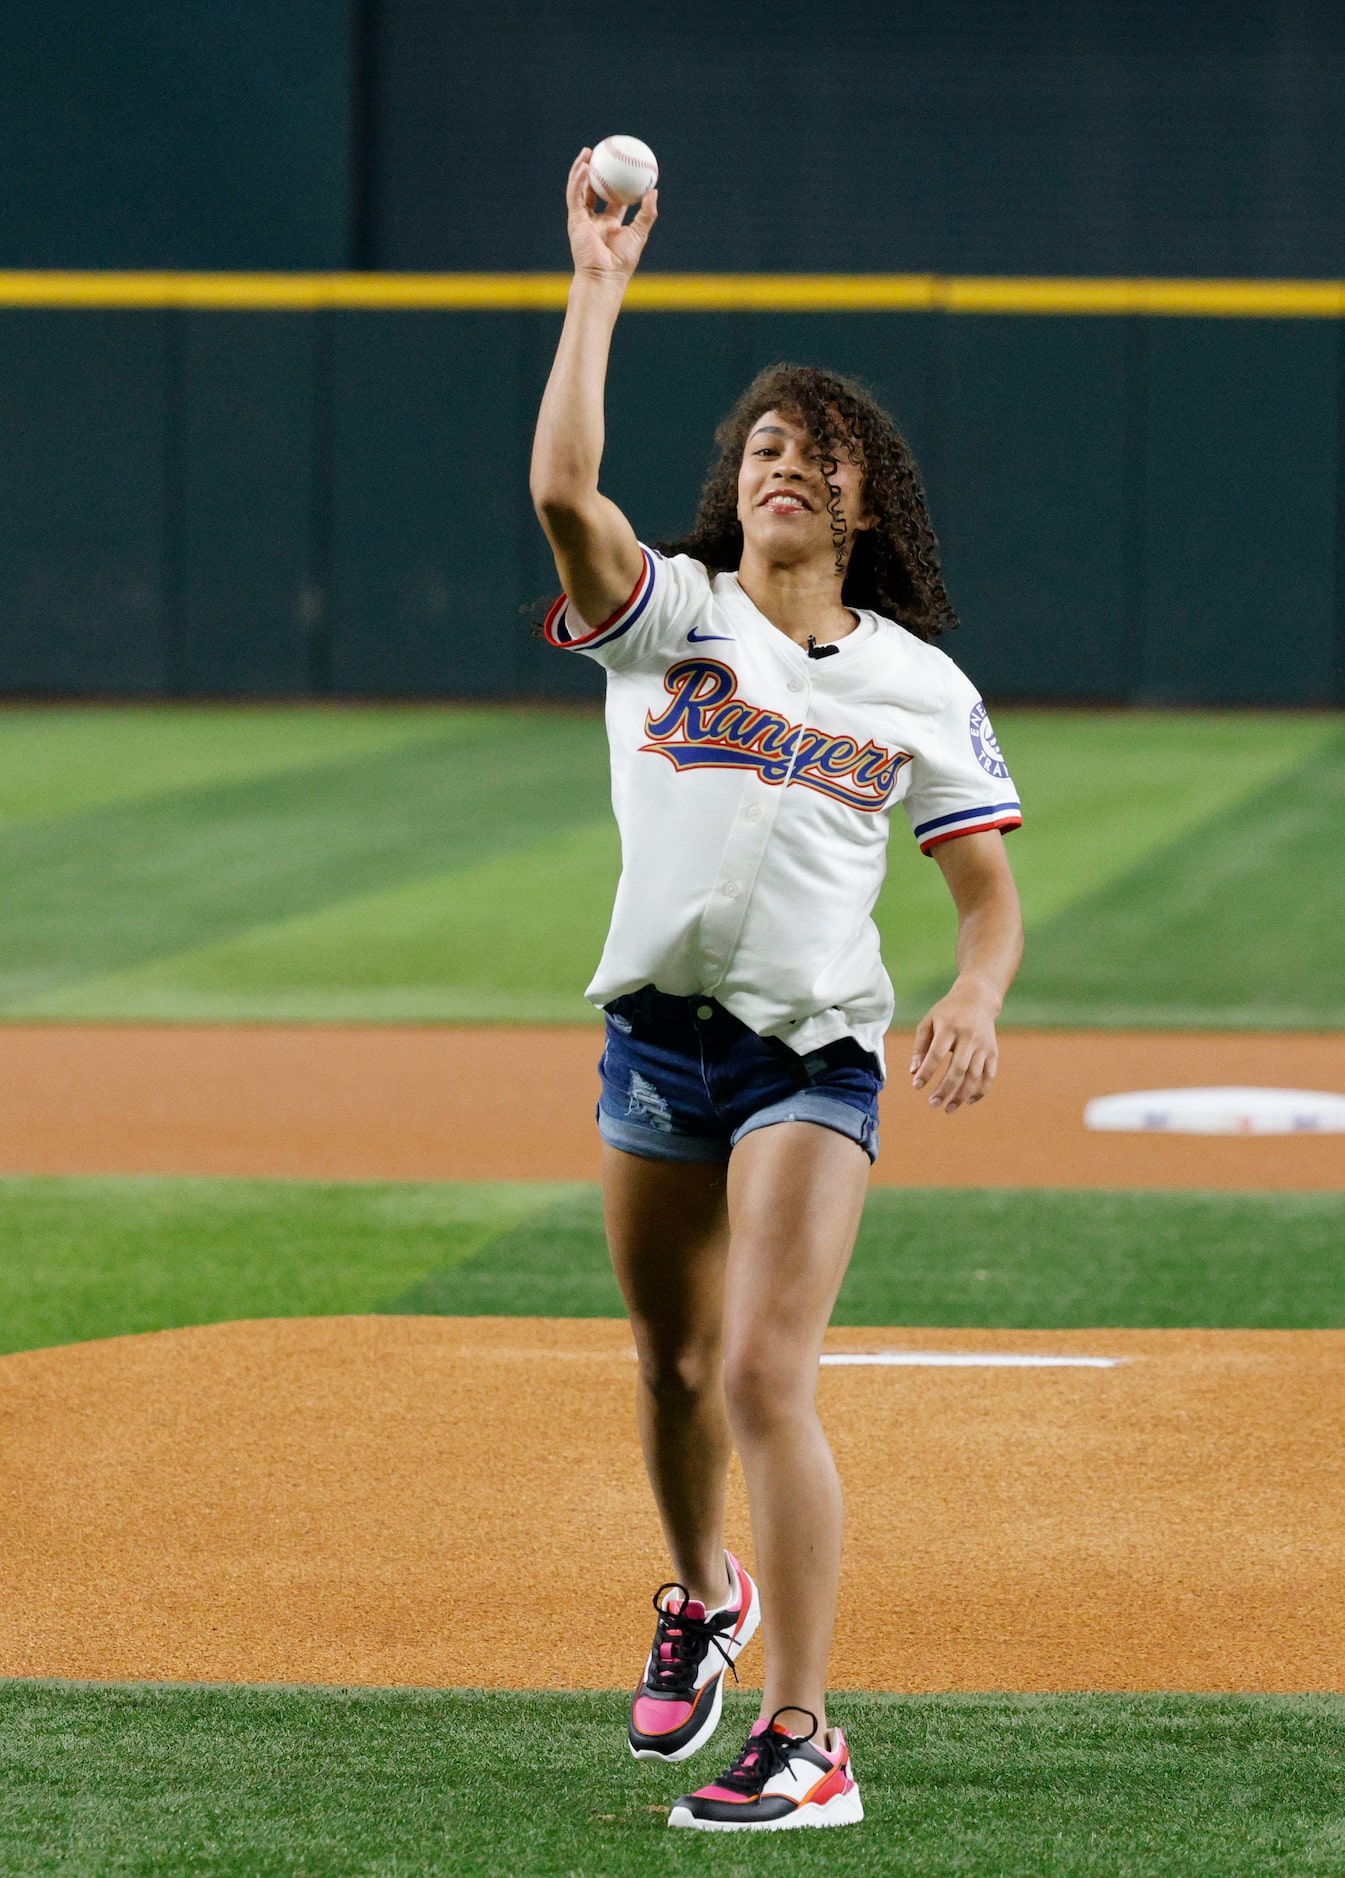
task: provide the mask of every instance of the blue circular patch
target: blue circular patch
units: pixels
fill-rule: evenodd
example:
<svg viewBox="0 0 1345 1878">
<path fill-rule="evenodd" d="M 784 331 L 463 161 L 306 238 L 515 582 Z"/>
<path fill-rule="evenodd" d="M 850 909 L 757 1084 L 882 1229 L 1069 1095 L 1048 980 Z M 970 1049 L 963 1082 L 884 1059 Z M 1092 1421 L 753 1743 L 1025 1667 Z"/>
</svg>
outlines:
<svg viewBox="0 0 1345 1878">
<path fill-rule="evenodd" d="M 970 716 L 970 731 L 973 750 L 980 766 L 990 775 L 999 780 L 1007 780 L 1009 773 L 983 702 L 978 700 L 972 709 Z"/>
</svg>

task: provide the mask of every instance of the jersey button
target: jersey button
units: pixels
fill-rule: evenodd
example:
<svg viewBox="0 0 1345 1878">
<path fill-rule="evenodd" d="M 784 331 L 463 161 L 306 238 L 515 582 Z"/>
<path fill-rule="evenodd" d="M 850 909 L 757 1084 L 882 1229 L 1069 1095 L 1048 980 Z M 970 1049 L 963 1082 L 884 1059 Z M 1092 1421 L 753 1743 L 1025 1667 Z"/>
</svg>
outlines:
<svg viewBox="0 0 1345 1878">
<path fill-rule="evenodd" d="M 732 899 L 738 897 L 741 891 L 740 883 L 735 880 L 730 880 L 723 883 L 723 891 L 726 897 Z"/>
<path fill-rule="evenodd" d="M 702 1021 L 706 1021 L 713 1017 L 713 1010 L 711 1006 L 703 1004 L 696 1008 L 696 1017 Z"/>
<path fill-rule="evenodd" d="M 787 687 L 790 692 L 796 693 L 800 692 L 804 689 L 803 682 L 795 677 L 788 680 Z"/>
<path fill-rule="evenodd" d="M 762 809 L 757 805 L 751 805 L 746 811 L 746 820 L 751 823 L 756 823 L 760 821 L 762 816 Z"/>
</svg>

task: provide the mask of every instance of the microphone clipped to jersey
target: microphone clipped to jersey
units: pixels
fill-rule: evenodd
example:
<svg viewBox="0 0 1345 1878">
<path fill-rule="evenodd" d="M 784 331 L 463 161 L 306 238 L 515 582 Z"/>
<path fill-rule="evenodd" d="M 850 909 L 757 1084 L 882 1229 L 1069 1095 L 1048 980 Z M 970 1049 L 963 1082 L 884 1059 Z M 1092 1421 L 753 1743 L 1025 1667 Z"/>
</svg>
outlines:
<svg viewBox="0 0 1345 1878">
<path fill-rule="evenodd" d="M 821 659 L 838 653 L 838 645 L 831 643 L 818 645 L 814 635 L 810 634 L 807 637 L 807 656 L 811 659 Z"/>
</svg>

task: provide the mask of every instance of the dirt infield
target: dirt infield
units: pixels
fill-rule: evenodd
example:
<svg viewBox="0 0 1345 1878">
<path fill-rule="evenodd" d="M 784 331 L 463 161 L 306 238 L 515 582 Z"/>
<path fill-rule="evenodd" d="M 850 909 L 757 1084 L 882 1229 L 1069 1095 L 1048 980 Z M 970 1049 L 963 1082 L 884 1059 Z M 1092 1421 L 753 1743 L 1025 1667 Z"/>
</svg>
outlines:
<svg viewBox="0 0 1345 1878">
<path fill-rule="evenodd" d="M 600 1034 L 595 1028 L 159 1027 L 8 1025 L 0 1029 L 0 1172 L 181 1173 L 376 1179 L 594 1179 L 599 1151 L 592 1119 Z M 877 1182 L 894 1185 L 1333 1189 L 1345 1188 L 1345 1138 L 1209 1138 L 1090 1134 L 1082 1126 L 1083 1103 L 1092 1095 L 1187 1084 L 1269 1084 L 1345 1091 L 1345 1035 L 1007 1031 L 998 1085 L 987 1103 L 947 1119 L 907 1087 L 908 1036 L 893 1035 Z"/>
<path fill-rule="evenodd" d="M 633 1359 L 627 1326 L 611 1321 L 367 1317 L 230 1324 L 12 1355 L 0 1365 L 0 1676 L 511 1687 L 623 1687 L 633 1681 L 653 1624 L 647 1601 L 666 1569 L 632 1422 Z M 1345 1332 L 1000 1332 L 832 1330 L 829 1350 L 1074 1352 L 1125 1358 L 1112 1369 L 823 1368 L 819 1398 L 846 1487 L 848 1528 L 833 1685 L 894 1690 L 1339 1690 L 1345 1688 L 1345 1447 Z M 734 1482 L 729 1536 L 750 1557 L 742 1483 Z M 745 1682 L 760 1678 L 755 1646 L 742 1665 Z"/>
</svg>

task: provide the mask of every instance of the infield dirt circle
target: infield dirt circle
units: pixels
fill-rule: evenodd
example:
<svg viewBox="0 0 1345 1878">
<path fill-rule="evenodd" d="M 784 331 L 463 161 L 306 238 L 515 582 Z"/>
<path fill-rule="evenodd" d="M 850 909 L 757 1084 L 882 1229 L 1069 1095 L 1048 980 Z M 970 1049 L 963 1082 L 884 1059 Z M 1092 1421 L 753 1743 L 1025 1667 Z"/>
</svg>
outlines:
<svg viewBox="0 0 1345 1878">
<path fill-rule="evenodd" d="M 611 1321 L 362 1317 L 227 1324 L 12 1355 L 0 1363 L 0 1676 L 519 1687 L 627 1687 L 636 1678 L 653 1622 L 648 1599 L 667 1571 L 633 1428 L 634 1350 L 625 1324 Z M 944 1332 L 846 1328 L 828 1334 L 832 1353 L 905 1349 L 1120 1357 L 1112 1368 L 823 1367 L 819 1401 L 846 1488 L 847 1535 L 833 1685 L 890 1690 L 1320 1690 L 1345 1688 L 1345 1365 L 1345 1332 Z M 736 1476 L 730 1495 L 729 1540 L 750 1560 L 746 1504 Z M 756 1645 L 741 1665 L 745 1683 L 760 1677 Z"/>
</svg>

